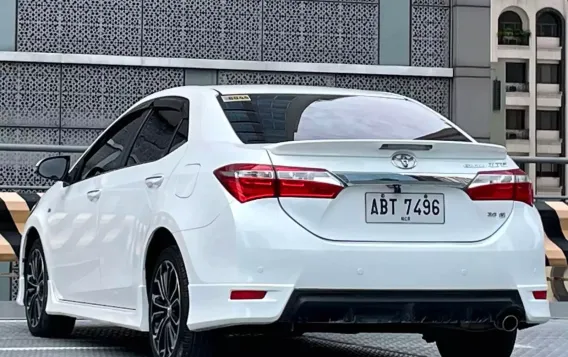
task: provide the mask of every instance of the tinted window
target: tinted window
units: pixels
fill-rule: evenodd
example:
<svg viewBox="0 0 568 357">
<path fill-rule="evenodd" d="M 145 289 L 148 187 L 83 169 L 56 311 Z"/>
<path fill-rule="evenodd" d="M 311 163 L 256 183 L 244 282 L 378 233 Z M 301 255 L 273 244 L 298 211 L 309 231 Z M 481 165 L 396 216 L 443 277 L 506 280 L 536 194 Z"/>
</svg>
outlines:
<svg viewBox="0 0 568 357">
<path fill-rule="evenodd" d="M 559 111 L 538 111 L 537 109 L 536 116 L 536 126 L 537 130 L 560 130 L 560 122 Z"/>
<path fill-rule="evenodd" d="M 559 66 L 556 64 L 537 64 L 537 74 L 536 72 L 537 79 L 537 83 L 550 84 L 559 84 L 560 80 L 559 71 Z"/>
<path fill-rule="evenodd" d="M 228 98 L 219 97 L 219 101 L 232 127 L 243 143 L 272 143 L 297 140 L 351 139 L 405 139 L 469 141 L 465 136 L 445 122 L 441 116 L 415 103 L 402 99 L 365 96 L 341 96 L 293 94 L 256 94 L 235 96 Z"/>
<path fill-rule="evenodd" d="M 543 163 L 541 164 L 537 164 L 537 176 L 540 177 L 559 177 L 559 165 L 557 164 Z"/>
<path fill-rule="evenodd" d="M 527 77 L 526 63 L 507 62 L 506 65 L 506 83 L 524 83 L 528 82 L 526 77 Z"/>
<path fill-rule="evenodd" d="M 115 134 L 100 147 L 93 152 L 88 154 L 81 173 L 81 179 L 92 177 L 98 174 L 118 169 L 122 160 L 123 155 L 121 155 L 125 149 L 127 149 L 132 140 L 146 116 L 148 111 L 139 111 L 123 118 L 111 129 Z"/>
<path fill-rule="evenodd" d="M 130 154 L 127 161 L 127 166 L 131 166 L 150 162 L 158 160 L 167 154 L 177 129 L 182 119 L 182 113 L 178 110 L 165 108 L 154 109 L 144 124 L 139 134 L 134 143 Z"/>
<path fill-rule="evenodd" d="M 170 151 L 171 152 L 175 150 L 187 142 L 188 136 L 188 125 L 189 123 L 188 119 L 184 119 L 176 132 Z"/>
<path fill-rule="evenodd" d="M 507 109 L 506 112 L 506 129 L 510 129 L 519 130 L 525 129 L 525 110 Z"/>
</svg>

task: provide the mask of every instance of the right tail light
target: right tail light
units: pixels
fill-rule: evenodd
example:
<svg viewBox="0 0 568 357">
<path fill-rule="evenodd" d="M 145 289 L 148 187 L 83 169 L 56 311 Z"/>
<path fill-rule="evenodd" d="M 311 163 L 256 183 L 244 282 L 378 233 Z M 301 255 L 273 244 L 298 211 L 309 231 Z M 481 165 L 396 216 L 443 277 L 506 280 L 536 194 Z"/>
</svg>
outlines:
<svg viewBox="0 0 568 357">
<path fill-rule="evenodd" d="M 529 177 L 522 169 L 509 169 L 509 170 L 489 171 L 482 171 L 478 173 L 466 190 L 467 193 L 472 200 L 479 201 L 495 201 L 506 200 L 523 202 L 533 207 L 533 187 Z"/>
</svg>

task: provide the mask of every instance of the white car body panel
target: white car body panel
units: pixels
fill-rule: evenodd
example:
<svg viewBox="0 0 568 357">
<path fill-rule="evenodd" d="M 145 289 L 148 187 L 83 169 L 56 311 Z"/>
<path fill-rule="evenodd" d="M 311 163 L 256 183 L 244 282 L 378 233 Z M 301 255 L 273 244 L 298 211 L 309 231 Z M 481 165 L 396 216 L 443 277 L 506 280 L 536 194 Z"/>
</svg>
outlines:
<svg viewBox="0 0 568 357">
<path fill-rule="evenodd" d="M 545 323 L 550 317 L 548 301 L 534 299 L 532 291 L 547 289 L 545 278 L 544 232 L 537 209 L 523 203 L 508 201 L 486 201 L 468 202 L 465 193 L 446 187 L 410 188 L 416 192 L 441 192 L 446 194 L 446 224 L 428 227 L 417 225 L 382 225 L 379 236 L 377 225 L 360 223 L 364 192 L 381 191 L 386 185 L 355 185 L 347 188 L 334 199 L 268 198 L 241 204 L 221 186 L 213 173 L 218 167 L 233 163 L 319 167 L 338 172 L 373 173 L 393 168 L 388 158 L 362 153 L 360 146 L 343 147 L 351 155 L 332 157 L 320 143 L 304 143 L 304 155 L 295 155 L 284 145 L 244 145 L 228 122 L 216 98 L 217 90 L 224 94 L 277 93 L 359 95 L 403 98 L 393 94 L 342 89 L 287 86 L 215 86 L 173 88 L 148 96 L 132 107 L 150 99 L 173 95 L 190 99 L 189 139 L 187 143 L 160 160 L 111 172 L 67 186 L 57 183 L 45 193 L 26 223 L 25 230 L 35 229 L 41 238 L 50 275 L 47 312 L 103 321 L 142 331 L 148 331 L 148 307 L 144 266 L 149 243 L 156 229 L 166 229 L 174 236 L 183 258 L 190 282 L 191 308 L 187 324 L 191 330 L 203 330 L 243 324 L 267 324 L 279 320 L 294 289 L 417 290 L 518 290 L 529 324 Z M 468 151 L 456 150 L 457 158 L 439 161 L 418 155 L 421 166 L 416 172 L 473 175 L 481 168 L 463 166 L 497 161 L 502 163 L 501 169 L 517 167 L 500 146 L 477 144 L 469 135 L 457 128 L 465 136 L 474 142 Z M 266 298 L 256 301 L 230 301 L 228 295 L 235 289 L 259 289 L 268 291 Z M 20 269 L 18 303 L 23 305 L 24 269 Z M 28 235 L 23 235 L 19 261 L 23 267 Z M 158 187 L 148 187 L 144 178 L 163 177 Z M 496 219 L 487 217 L 487 211 L 503 212 L 507 215 Z M 87 192 L 100 189 L 99 199 L 88 200 Z M 448 207 L 463 206 L 463 212 Z"/>
</svg>

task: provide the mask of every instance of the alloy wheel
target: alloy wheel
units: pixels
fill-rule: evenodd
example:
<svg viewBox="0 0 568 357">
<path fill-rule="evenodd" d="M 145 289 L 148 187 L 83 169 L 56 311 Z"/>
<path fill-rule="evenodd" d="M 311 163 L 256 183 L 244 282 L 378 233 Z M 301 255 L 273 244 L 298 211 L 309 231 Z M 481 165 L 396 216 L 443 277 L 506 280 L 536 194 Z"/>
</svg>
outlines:
<svg viewBox="0 0 568 357">
<path fill-rule="evenodd" d="M 27 317 L 31 327 L 35 327 L 39 324 L 45 302 L 45 291 L 46 287 L 45 270 L 45 266 L 43 257 L 41 253 L 38 249 L 34 249 L 31 253 L 28 259 L 28 267 L 26 277 L 25 304 Z"/>
<path fill-rule="evenodd" d="M 152 338 L 155 350 L 160 357 L 169 357 L 173 355 L 177 344 L 180 330 L 181 314 L 181 305 L 180 301 L 181 297 L 178 274 L 172 262 L 168 261 L 163 261 L 157 269 L 152 282 L 151 292 L 150 313 L 150 322 Z"/>
</svg>

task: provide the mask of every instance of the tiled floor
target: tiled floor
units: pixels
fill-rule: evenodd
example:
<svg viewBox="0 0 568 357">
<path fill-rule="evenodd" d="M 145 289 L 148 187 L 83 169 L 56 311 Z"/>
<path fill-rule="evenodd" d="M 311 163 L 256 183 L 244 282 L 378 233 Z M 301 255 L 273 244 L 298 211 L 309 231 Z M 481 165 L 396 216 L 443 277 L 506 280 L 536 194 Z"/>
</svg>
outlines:
<svg viewBox="0 0 568 357">
<path fill-rule="evenodd" d="M 319 355 L 330 357 L 438 357 L 435 345 L 425 343 L 419 335 L 385 334 L 336 335 L 332 334 L 309 334 L 304 337 L 293 339 L 280 339 L 251 336 L 227 337 L 222 343 L 224 352 L 219 354 L 233 356 L 242 354 L 250 357 L 265 356 L 276 353 L 300 356 Z M 86 321 L 79 321 L 72 338 L 63 340 L 33 338 L 29 335 L 25 321 L 3 320 L 0 324 L 0 357 L 83 357 L 126 357 L 149 356 L 149 349 L 146 334 L 102 325 Z M 568 320 L 554 320 L 544 325 L 520 332 L 514 357 L 564 357 L 568 355 Z"/>
</svg>

